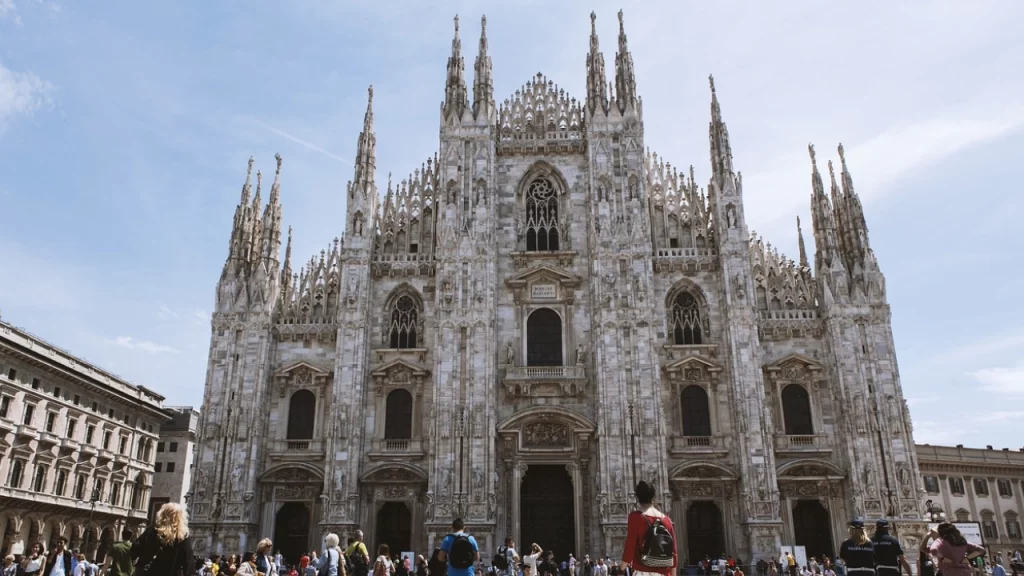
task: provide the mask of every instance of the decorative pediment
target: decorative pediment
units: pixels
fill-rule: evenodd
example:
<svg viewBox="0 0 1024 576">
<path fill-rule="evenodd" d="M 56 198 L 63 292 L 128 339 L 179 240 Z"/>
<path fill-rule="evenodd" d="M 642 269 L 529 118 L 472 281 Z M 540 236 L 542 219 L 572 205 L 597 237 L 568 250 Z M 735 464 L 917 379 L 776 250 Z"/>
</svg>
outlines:
<svg viewBox="0 0 1024 576">
<path fill-rule="evenodd" d="M 672 380 L 692 382 L 709 382 L 717 379 L 722 369 L 722 367 L 697 356 L 690 356 L 668 364 L 664 369 Z"/>
<path fill-rule="evenodd" d="M 323 472 L 317 468 L 311 465 L 301 464 L 286 464 L 269 469 L 260 476 L 260 481 L 274 483 L 308 483 L 323 484 Z"/>
<path fill-rule="evenodd" d="M 556 266 L 541 264 L 507 278 L 504 283 L 512 289 L 517 304 L 525 300 L 537 302 L 573 301 L 575 288 L 579 286 L 581 279 L 578 275 Z"/>
<path fill-rule="evenodd" d="M 275 372 L 275 377 L 278 381 L 283 383 L 289 381 L 294 385 L 299 387 L 325 384 L 329 378 L 331 373 L 330 371 L 305 360 L 300 360 L 280 369 Z"/>
<path fill-rule="evenodd" d="M 366 483 L 422 483 L 427 481 L 427 475 L 420 469 L 411 465 L 392 463 L 388 463 L 373 469 L 364 474 L 360 481 Z"/>
<path fill-rule="evenodd" d="M 734 471 L 727 466 L 719 463 L 707 461 L 687 461 L 675 467 L 669 474 L 670 479 L 679 481 L 694 480 L 725 480 L 730 481 L 735 480 L 739 477 Z"/>
<path fill-rule="evenodd" d="M 790 354 L 772 363 L 764 365 L 764 369 L 774 380 L 795 381 L 820 379 L 823 374 L 823 367 L 808 357 L 798 354 Z"/>
<path fill-rule="evenodd" d="M 787 479 L 799 479 L 818 478 L 841 479 L 846 477 L 846 473 L 840 468 L 828 462 L 817 460 L 798 460 L 783 464 L 778 468 L 777 475 L 780 480 Z"/>
<path fill-rule="evenodd" d="M 430 372 L 425 368 L 402 359 L 397 359 L 383 365 L 371 372 L 371 376 L 375 378 L 386 378 L 393 382 L 411 382 L 418 378 L 422 378 L 429 376 Z"/>
</svg>

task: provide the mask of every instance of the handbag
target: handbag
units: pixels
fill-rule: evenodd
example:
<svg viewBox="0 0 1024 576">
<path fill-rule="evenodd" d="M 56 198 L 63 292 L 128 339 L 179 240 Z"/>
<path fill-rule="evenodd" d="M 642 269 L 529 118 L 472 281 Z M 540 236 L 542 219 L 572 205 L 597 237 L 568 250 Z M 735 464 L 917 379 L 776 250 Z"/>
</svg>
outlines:
<svg viewBox="0 0 1024 576">
<path fill-rule="evenodd" d="M 334 559 L 331 552 L 337 553 L 336 550 L 329 549 L 324 552 L 327 556 L 327 562 L 323 568 L 319 569 L 318 576 L 329 576 L 331 566 Z"/>
</svg>

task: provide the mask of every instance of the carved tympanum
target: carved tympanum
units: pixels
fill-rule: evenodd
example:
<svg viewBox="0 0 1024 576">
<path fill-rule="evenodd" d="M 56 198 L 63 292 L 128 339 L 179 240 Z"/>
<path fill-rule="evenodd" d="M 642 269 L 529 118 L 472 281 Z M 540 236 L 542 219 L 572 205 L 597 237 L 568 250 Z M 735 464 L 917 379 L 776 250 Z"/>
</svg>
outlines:
<svg viewBox="0 0 1024 576">
<path fill-rule="evenodd" d="M 563 424 L 547 422 L 535 422 L 524 425 L 523 431 L 524 444 L 528 446 L 569 446 L 569 432 L 568 427 Z"/>
</svg>

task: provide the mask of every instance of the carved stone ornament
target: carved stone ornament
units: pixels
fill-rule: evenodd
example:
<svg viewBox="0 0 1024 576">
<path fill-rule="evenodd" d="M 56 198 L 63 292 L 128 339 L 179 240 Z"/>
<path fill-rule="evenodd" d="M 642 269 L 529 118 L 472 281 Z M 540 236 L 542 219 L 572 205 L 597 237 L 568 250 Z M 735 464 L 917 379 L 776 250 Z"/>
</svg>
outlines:
<svg viewBox="0 0 1024 576">
<path fill-rule="evenodd" d="M 569 446 L 569 431 L 567 426 L 563 424 L 547 422 L 534 422 L 526 424 L 523 428 L 523 439 L 526 446 L 555 447 Z"/>
<path fill-rule="evenodd" d="M 373 473 L 369 476 L 368 481 L 373 482 L 417 482 L 422 480 L 416 474 L 403 468 L 384 468 Z"/>
<path fill-rule="evenodd" d="M 286 468 L 273 473 L 268 479 L 269 481 L 278 482 L 309 483 L 320 483 L 320 479 L 316 478 L 313 474 L 308 471 L 298 468 Z"/>
</svg>

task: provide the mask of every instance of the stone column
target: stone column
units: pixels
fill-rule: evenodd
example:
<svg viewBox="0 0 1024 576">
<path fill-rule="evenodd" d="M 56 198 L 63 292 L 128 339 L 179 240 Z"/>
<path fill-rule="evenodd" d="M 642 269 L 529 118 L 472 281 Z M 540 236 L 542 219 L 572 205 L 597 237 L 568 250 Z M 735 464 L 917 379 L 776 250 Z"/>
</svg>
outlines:
<svg viewBox="0 0 1024 576">
<path fill-rule="evenodd" d="M 576 555 L 582 557 L 583 543 L 583 535 L 587 528 L 583 522 L 583 506 L 589 505 L 589 502 L 585 502 L 582 495 L 579 466 L 574 463 L 568 463 L 565 467 L 570 477 L 573 488 L 574 512 L 573 516 L 574 520 L 574 524 L 577 528 L 576 533 L 575 551 Z"/>
<path fill-rule="evenodd" d="M 260 524 L 260 531 L 261 537 L 272 537 L 272 534 L 275 521 L 276 511 L 276 502 L 272 500 L 264 503 Z"/>
<path fill-rule="evenodd" d="M 515 540 L 520 540 L 521 532 L 520 528 L 521 514 L 521 499 L 519 496 L 521 492 L 521 483 L 528 467 L 529 466 L 519 460 L 513 467 L 514 472 L 511 484 L 514 491 L 512 493 L 512 527 Z"/>
</svg>

